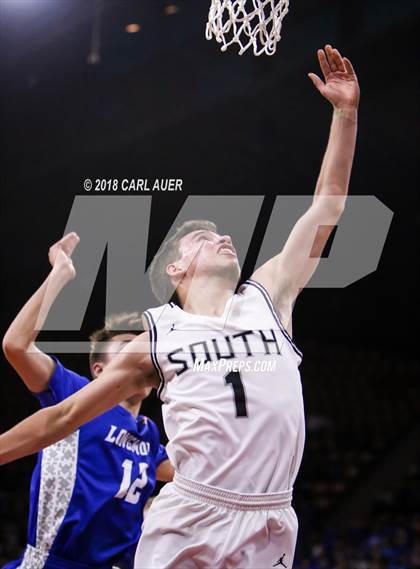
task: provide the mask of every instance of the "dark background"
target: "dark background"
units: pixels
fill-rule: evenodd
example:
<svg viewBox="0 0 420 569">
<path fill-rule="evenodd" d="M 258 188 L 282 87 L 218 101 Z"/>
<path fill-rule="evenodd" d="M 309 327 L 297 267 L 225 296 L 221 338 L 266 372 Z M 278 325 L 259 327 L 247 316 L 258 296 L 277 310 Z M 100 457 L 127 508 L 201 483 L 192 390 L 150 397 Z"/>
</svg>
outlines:
<svg viewBox="0 0 420 569">
<path fill-rule="evenodd" d="M 418 428 L 418 251 L 418 96 L 417 47 L 419 4 L 415 1 L 357 0 L 352 3 L 328 0 L 292 1 L 284 23 L 282 40 L 274 57 L 237 56 L 235 48 L 222 55 L 217 44 L 203 38 L 208 5 L 205 0 L 102 0 L 0 0 L 2 176 L 2 283 L 1 334 L 48 272 L 47 247 L 61 236 L 75 195 L 85 195 L 82 185 L 85 178 L 183 178 L 184 193 L 154 196 L 148 248 L 149 262 L 188 194 L 266 195 L 262 217 L 243 270 L 245 275 L 251 272 L 275 195 L 312 194 L 328 135 L 331 110 L 307 77 L 307 71 L 317 71 L 316 50 L 329 42 L 352 60 L 361 83 L 360 128 L 350 192 L 357 195 L 375 195 L 395 214 L 377 271 L 344 289 L 306 290 L 296 304 L 294 320 L 295 340 L 305 353 L 302 375 L 308 418 L 307 450 L 295 495 L 301 526 L 296 567 L 350 567 L 371 568 L 420 566 L 418 496 L 400 494 L 415 491 L 419 464 L 414 442 Z M 0 543 L 0 561 L 12 558 L 25 540 L 28 485 L 33 457 L 2 468 Z M 38 408 L 3 358 L 1 362 L 1 428 L 5 430 Z M 81 332 L 64 335 L 66 339 L 83 339 L 103 323 L 106 263 L 105 259 Z M 99 5 L 101 14 L 100 63 L 88 65 L 93 17 Z M 66 355 L 63 362 L 88 375 L 86 358 Z M 159 421 L 157 401 L 152 397 L 143 410 Z M 127 34 L 124 27 L 133 21 L 141 25 L 140 33 Z M 168 14 L 168 6 L 176 5 L 176 14 Z"/>
</svg>

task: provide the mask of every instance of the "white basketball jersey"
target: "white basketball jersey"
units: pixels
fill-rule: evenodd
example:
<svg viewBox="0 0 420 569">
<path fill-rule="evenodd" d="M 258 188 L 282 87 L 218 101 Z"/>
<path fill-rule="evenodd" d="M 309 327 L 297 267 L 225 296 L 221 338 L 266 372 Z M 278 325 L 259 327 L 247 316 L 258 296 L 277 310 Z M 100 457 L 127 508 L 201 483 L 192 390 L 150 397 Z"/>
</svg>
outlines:
<svg viewBox="0 0 420 569">
<path fill-rule="evenodd" d="M 188 313 L 172 302 L 145 312 L 150 334 L 152 359 L 161 379 L 159 394 L 164 404 L 162 408 L 164 424 L 169 440 L 167 451 L 173 466 L 181 475 L 201 483 L 243 493 L 273 493 L 290 489 L 293 485 L 300 465 L 304 443 L 304 412 L 299 369 L 301 355 L 283 327 L 275 311 L 269 295 L 262 285 L 254 281 L 246 281 L 229 300 L 221 317 L 212 317 Z"/>
</svg>

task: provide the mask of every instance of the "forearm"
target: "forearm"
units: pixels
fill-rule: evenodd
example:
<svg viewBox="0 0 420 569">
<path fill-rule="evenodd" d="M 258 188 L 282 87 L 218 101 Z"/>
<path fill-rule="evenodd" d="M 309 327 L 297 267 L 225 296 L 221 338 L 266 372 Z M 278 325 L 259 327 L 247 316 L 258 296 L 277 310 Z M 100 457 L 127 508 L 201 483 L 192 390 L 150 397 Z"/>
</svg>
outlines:
<svg viewBox="0 0 420 569">
<path fill-rule="evenodd" d="M 14 350 L 26 351 L 35 340 L 39 331 L 43 325 L 50 309 L 63 287 L 67 284 L 68 280 L 62 275 L 55 273 L 53 269 L 41 286 L 27 302 L 18 314 L 10 326 L 5 335 L 3 342 L 3 346 L 7 356 L 7 351 Z"/>
<path fill-rule="evenodd" d="M 145 354 L 143 348 L 144 342 L 138 342 L 134 341 L 129 344 L 108 364 L 107 369 L 103 371 L 100 378 L 90 383 L 57 405 L 42 410 L 29 417 L 4 434 L 0 435 L 0 463 L 9 462 L 40 450 L 66 437 L 87 422 L 97 417 L 121 402 L 136 394 L 141 389 L 148 385 L 155 385 L 159 382 L 152 372 L 152 365 L 149 353 Z"/>
<path fill-rule="evenodd" d="M 36 452 L 39 450 L 48 446 L 54 442 L 69 435 L 72 431 L 71 427 L 67 426 L 65 416 L 61 411 L 60 405 L 55 406 L 43 409 L 37 412 L 0 436 L 0 464 L 5 464 Z M 59 439 L 55 438 L 59 432 Z M 50 429 L 53 424 L 54 428 Z"/>
<path fill-rule="evenodd" d="M 330 195 L 347 196 L 351 171 L 355 149 L 357 133 L 357 108 L 350 108 L 348 109 L 334 109 L 331 126 L 329 139 L 315 191 L 314 202 L 319 195 Z"/>
<path fill-rule="evenodd" d="M 6 463 L 37 452 L 58 441 L 63 439 L 76 430 L 82 425 L 100 415 L 136 392 L 132 382 L 124 381 L 121 375 L 117 372 L 112 374 L 107 373 L 107 379 L 101 379 L 91 383 L 59 404 L 40 410 L 21 422 L 5 433 L 0 436 L 0 463 Z"/>
</svg>

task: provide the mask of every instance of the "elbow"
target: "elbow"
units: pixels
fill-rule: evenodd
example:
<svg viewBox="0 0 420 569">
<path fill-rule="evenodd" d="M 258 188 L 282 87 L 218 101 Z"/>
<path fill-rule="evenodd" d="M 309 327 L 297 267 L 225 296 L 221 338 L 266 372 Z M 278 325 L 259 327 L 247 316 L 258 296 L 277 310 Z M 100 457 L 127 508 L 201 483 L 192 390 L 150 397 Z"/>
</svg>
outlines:
<svg viewBox="0 0 420 569">
<path fill-rule="evenodd" d="M 20 339 L 12 335 L 7 332 L 4 337 L 2 343 L 2 347 L 4 355 L 8 362 L 12 365 L 16 362 L 20 361 L 24 358 L 32 344 L 24 342 Z"/>
<path fill-rule="evenodd" d="M 175 472 L 174 468 L 170 462 L 168 458 L 159 465 L 156 471 L 156 477 L 158 481 L 165 482 L 170 482 L 173 480 Z"/>
<path fill-rule="evenodd" d="M 2 349 L 5 356 L 8 360 L 8 354 L 10 354 L 13 350 L 13 343 L 9 338 L 8 333 L 6 333 L 2 341 Z"/>
<path fill-rule="evenodd" d="M 320 196 L 315 205 L 318 211 L 317 217 L 322 225 L 336 225 L 343 213 L 345 209 L 346 197 L 345 195 L 328 195 L 326 196 Z"/>
<path fill-rule="evenodd" d="M 345 208 L 345 204 L 346 198 L 341 196 L 334 199 L 332 204 L 330 206 L 330 215 L 336 223 L 338 222 L 344 212 Z"/>
<path fill-rule="evenodd" d="M 18 342 L 12 338 L 11 338 L 7 332 L 3 339 L 2 344 L 3 353 L 8 361 L 14 360 L 17 356 L 25 351 L 25 348 Z"/>
</svg>

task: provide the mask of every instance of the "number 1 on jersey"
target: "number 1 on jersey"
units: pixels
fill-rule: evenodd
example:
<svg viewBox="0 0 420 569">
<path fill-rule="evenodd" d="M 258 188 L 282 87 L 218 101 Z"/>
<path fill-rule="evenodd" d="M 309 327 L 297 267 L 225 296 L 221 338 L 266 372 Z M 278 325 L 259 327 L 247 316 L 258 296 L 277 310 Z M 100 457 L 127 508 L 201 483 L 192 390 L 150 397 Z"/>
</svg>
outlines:
<svg viewBox="0 0 420 569">
<path fill-rule="evenodd" d="M 247 409 L 246 398 L 245 392 L 240 373 L 236 371 L 232 371 L 225 376 L 225 381 L 226 385 L 230 384 L 233 389 L 235 406 L 236 410 L 236 417 L 248 417 Z"/>
</svg>

